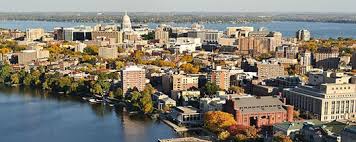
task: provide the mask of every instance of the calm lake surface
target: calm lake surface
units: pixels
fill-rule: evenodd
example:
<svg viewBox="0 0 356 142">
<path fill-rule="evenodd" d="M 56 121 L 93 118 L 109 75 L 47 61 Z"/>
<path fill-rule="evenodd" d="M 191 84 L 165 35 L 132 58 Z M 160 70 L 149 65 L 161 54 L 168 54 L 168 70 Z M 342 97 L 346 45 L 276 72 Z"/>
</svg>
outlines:
<svg viewBox="0 0 356 142">
<path fill-rule="evenodd" d="M 153 142 L 163 138 L 168 138 L 179 137 L 179 135 L 162 122 L 147 119 L 130 117 L 124 113 L 120 109 L 102 105 L 92 105 L 82 101 L 78 98 L 63 96 L 45 95 L 39 91 L 31 89 L 22 89 L 16 88 L 0 87 L 0 121 L 2 122 L 0 126 L 0 142 L 98 142 L 102 141 L 109 142 Z"/>
<path fill-rule="evenodd" d="M 203 24 L 206 28 L 211 29 L 215 29 L 223 31 L 227 28 L 225 27 L 234 26 L 252 26 L 257 29 L 261 27 L 265 27 L 272 31 L 280 31 L 284 36 L 289 37 L 294 37 L 297 30 L 304 28 L 310 30 L 313 37 L 318 38 L 326 38 L 333 37 L 331 38 L 344 37 L 349 37 L 356 38 L 356 24 L 332 23 L 307 22 L 285 22 L 273 21 L 275 22 L 257 23 L 235 24 L 231 24 L 221 23 L 223 24 L 209 23 Z M 0 28 L 4 28 L 17 29 L 24 30 L 28 28 L 43 28 L 47 31 L 53 31 L 53 27 L 70 27 L 82 25 L 92 26 L 98 23 L 88 23 L 66 22 L 59 22 L 37 21 L 0 21 Z M 165 23 L 170 25 L 177 26 L 190 27 L 192 23 Z M 153 28 L 157 27 L 158 23 L 148 23 L 149 27 Z"/>
</svg>

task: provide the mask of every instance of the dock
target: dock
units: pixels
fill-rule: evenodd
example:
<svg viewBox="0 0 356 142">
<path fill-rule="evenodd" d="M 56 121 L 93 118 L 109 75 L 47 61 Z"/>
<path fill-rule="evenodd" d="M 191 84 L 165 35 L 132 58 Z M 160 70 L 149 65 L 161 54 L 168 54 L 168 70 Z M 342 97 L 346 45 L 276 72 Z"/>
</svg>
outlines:
<svg viewBox="0 0 356 142">
<path fill-rule="evenodd" d="M 182 127 L 175 124 L 166 119 L 162 119 L 162 121 L 177 132 L 184 132 L 189 130 L 189 129 L 183 126 Z"/>
</svg>

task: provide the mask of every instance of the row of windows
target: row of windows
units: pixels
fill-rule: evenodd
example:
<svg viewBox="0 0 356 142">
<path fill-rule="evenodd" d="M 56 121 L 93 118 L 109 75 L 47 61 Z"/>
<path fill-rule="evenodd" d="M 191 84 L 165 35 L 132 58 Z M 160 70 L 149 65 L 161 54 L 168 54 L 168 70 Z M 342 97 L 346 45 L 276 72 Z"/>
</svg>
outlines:
<svg viewBox="0 0 356 142">
<path fill-rule="evenodd" d="M 349 89 L 351 88 L 349 87 L 339 87 L 341 88 L 337 87 L 335 89 L 337 90 L 341 89 L 340 90 L 346 89 L 344 90 Z M 331 89 L 334 90 L 334 88 L 333 86 Z"/>
</svg>

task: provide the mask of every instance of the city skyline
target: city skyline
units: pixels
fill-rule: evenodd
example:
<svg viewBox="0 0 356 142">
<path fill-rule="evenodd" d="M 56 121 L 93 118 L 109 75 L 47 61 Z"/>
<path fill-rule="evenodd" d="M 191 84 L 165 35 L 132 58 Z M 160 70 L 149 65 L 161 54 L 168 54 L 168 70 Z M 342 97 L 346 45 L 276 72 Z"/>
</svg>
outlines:
<svg viewBox="0 0 356 142">
<path fill-rule="evenodd" d="M 59 3 L 53 4 L 53 2 L 45 0 L 28 1 L 24 0 L 5 0 L 0 7 L 0 12 L 114 12 L 118 11 L 139 12 L 336 12 L 355 13 L 356 11 L 353 7 L 356 3 L 356 2 L 351 0 L 331 1 L 326 2 L 321 0 L 308 1 L 306 0 L 295 1 L 275 0 L 263 1 L 253 0 L 249 1 L 235 0 L 222 0 L 219 6 L 216 5 L 216 1 L 212 0 L 195 0 L 194 2 L 187 0 L 173 1 L 175 0 L 151 0 L 147 1 L 133 0 L 129 1 L 111 0 L 103 0 L 99 1 L 93 0 L 76 0 L 78 1 L 63 0 Z"/>
</svg>

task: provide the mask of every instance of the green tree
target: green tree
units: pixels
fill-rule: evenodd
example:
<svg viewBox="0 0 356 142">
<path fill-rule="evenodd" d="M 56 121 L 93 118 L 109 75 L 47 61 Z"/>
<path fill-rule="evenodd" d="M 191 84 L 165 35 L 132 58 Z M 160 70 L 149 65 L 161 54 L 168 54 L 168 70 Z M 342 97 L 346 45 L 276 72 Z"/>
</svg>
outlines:
<svg viewBox="0 0 356 142">
<path fill-rule="evenodd" d="M 125 68 L 125 63 L 121 61 L 116 61 L 115 64 L 116 69 L 119 70 L 123 68 L 124 66 Z"/>
<path fill-rule="evenodd" d="M 11 75 L 11 83 L 14 84 L 19 84 L 20 83 L 20 79 L 18 73 L 15 73 Z"/>
<path fill-rule="evenodd" d="M 97 83 L 96 82 L 91 90 L 92 93 L 95 94 L 102 94 L 103 92 L 103 90 L 100 84 Z"/>
<path fill-rule="evenodd" d="M 142 111 L 146 114 L 151 113 L 153 110 L 153 104 L 151 96 L 152 95 L 148 93 L 150 92 L 145 92 L 142 94 L 143 96 L 140 101 L 142 107 Z"/>
<path fill-rule="evenodd" d="M 27 73 L 29 74 L 26 74 L 25 79 L 24 77 L 23 84 L 26 86 L 30 86 L 32 81 L 32 79 L 31 74 Z"/>
<path fill-rule="evenodd" d="M 203 89 L 205 93 L 206 94 L 212 96 L 210 95 L 215 95 L 217 91 L 220 91 L 221 90 L 215 83 L 207 82 L 204 87 Z"/>
<path fill-rule="evenodd" d="M 124 98 L 123 95 L 123 90 L 121 88 L 117 88 L 114 92 L 114 97 L 119 99 L 123 99 Z"/>
<path fill-rule="evenodd" d="M 6 64 L 2 66 L 1 65 L 0 74 L 0 82 L 4 82 L 8 81 L 11 74 L 11 70 L 12 70 L 10 65 Z"/>
<path fill-rule="evenodd" d="M 144 35 L 142 35 L 143 39 L 146 40 L 151 40 L 155 39 L 155 33 L 153 32 L 149 32 L 148 34 Z"/>
<path fill-rule="evenodd" d="M 84 54 L 85 53 L 89 55 L 98 55 L 98 52 L 99 48 L 95 45 L 91 45 L 87 46 L 84 50 Z"/>
<path fill-rule="evenodd" d="M 242 94 L 244 93 L 244 89 L 242 87 L 236 86 L 231 86 L 229 89 L 229 90 L 237 93 Z"/>
</svg>

